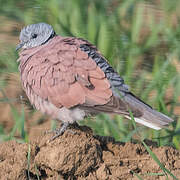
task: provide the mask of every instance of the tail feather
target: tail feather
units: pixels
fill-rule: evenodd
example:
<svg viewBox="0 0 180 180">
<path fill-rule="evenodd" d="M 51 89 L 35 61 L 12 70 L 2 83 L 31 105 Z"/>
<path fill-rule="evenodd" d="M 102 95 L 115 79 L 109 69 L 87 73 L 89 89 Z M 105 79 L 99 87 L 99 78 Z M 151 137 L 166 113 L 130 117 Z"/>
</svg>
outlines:
<svg viewBox="0 0 180 180">
<path fill-rule="evenodd" d="M 136 97 L 132 94 L 131 93 L 127 93 L 124 97 L 124 101 L 127 103 L 130 108 L 135 109 L 135 108 L 142 112 L 142 116 L 138 117 L 134 117 L 134 118 L 136 122 L 144 125 L 151 128 L 158 130 L 165 127 L 174 120 L 171 118 L 153 109 L 148 105 L 146 104 L 142 101 Z M 130 119 L 130 117 L 126 115 L 126 117 Z"/>
<path fill-rule="evenodd" d="M 155 110 L 150 106 L 131 93 L 130 92 L 126 92 L 122 97 L 118 96 L 112 96 L 111 101 L 106 104 L 102 105 L 99 105 L 91 106 L 87 104 L 82 104 L 84 105 L 78 106 L 82 109 L 86 110 L 88 113 L 95 114 L 99 112 L 104 112 L 109 113 L 120 114 L 124 116 L 129 119 L 131 119 L 130 115 L 129 114 L 129 109 L 130 109 L 133 115 L 136 122 L 151 128 L 158 130 L 165 127 L 174 120 L 171 118 Z"/>
</svg>

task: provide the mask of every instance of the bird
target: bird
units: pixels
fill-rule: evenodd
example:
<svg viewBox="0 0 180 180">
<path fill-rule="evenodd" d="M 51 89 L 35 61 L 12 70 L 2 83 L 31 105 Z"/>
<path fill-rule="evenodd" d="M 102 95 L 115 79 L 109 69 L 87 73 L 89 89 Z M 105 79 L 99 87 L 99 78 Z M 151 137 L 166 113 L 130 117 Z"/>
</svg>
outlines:
<svg viewBox="0 0 180 180">
<path fill-rule="evenodd" d="M 69 125 L 81 120 L 88 116 L 95 115 L 100 113 L 115 114 L 119 114 L 131 120 L 133 114 L 135 122 L 156 130 L 167 127 L 167 125 L 173 121 L 173 119 L 162 113 L 157 111 L 132 93 L 122 77 L 113 68 L 106 59 L 96 47 L 86 40 L 76 37 L 64 37 L 56 34 L 52 26 L 46 23 L 42 22 L 40 23 L 27 25 L 21 30 L 19 38 L 20 42 L 15 49 L 17 50 L 21 49 L 18 60 L 22 86 L 31 104 L 38 110 L 45 114 L 49 115 L 53 118 L 61 121 L 62 124 L 53 139 L 61 135 L 65 132 Z"/>
</svg>

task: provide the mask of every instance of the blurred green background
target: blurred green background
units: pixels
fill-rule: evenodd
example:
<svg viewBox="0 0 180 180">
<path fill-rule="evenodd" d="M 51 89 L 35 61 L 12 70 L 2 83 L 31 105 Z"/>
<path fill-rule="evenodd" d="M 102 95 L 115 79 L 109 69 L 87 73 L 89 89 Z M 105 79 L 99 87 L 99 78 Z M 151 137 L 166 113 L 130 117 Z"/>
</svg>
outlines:
<svg viewBox="0 0 180 180">
<path fill-rule="evenodd" d="M 117 140 L 126 142 L 136 140 L 140 137 L 143 139 L 147 138 L 157 142 L 160 145 L 171 145 L 180 149 L 180 121 L 180 59 L 180 1 L 176 0 L 152 0 L 147 2 L 142 0 L 65 0 L 36 0 L 32 1 L 28 0 L 0 0 L 0 100 L 0 141 L 12 139 L 17 132 L 23 140 L 28 141 L 28 131 L 24 127 L 27 116 L 24 111 L 24 107 L 18 99 L 20 107 L 14 103 L 18 98 L 14 97 L 8 87 L 12 88 L 9 84 L 14 83 L 14 88 L 19 90 L 20 86 L 15 80 L 18 79 L 18 64 L 16 61 L 19 55 L 15 51 L 15 47 L 18 42 L 18 36 L 21 29 L 24 25 L 40 22 L 45 22 L 51 24 L 54 28 L 57 34 L 64 36 L 75 36 L 87 39 L 92 43 L 96 45 L 109 62 L 119 73 L 130 87 L 132 92 L 141 98 L 146 102 L 158 110 L 170 116 L 175 120 L 168 129 L 157 131 L 141 126 L 137 125 L 137 129 L 133 128 L 132 122 L 127 120 L 120 116 L 101 114 L 94 118 L 89 118 L 80 123 L 90 126 L 96 134 L 112 136 Z M 44 117 L 38 117 L 37 123 L 41 122 Z M 12 127 L 6 120 L 14 122 Z M 32 115 L 32 109 L 27 112 Z M 11 117 L 6 118 L 5 113 Z M 139 135 L 137 137 L 137 130 Z"/>
</svg>

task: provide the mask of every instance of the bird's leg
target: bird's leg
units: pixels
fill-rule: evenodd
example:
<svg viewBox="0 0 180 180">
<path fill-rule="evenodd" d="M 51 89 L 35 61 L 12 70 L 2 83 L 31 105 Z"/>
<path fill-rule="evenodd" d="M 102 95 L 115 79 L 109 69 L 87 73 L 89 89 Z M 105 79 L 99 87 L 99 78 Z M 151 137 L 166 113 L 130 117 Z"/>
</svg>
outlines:
<svg viewBox="0 0 180 180">
<path fill-rule="evenodd" d="M 56 135 L 51 138 L 50 141 L 52 141 L 63 134 L 67 129 L 67 128 L 69 125 L 69 123 L 67 122 L 63 122 L 62 126 L 60 128 L 56 129 L 55 128 L 55 133 Z"/>
</svg>

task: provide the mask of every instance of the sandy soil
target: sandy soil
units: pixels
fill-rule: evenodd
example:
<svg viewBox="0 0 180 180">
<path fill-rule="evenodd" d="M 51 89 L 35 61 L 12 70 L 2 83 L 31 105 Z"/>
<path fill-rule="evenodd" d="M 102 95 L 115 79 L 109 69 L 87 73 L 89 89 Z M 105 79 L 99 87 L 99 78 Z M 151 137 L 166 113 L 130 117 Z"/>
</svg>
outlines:
<svg viewBox="0 0 180 180">
<path fill-rule="evenodd" d="M 12 141 L 1 143 L 0 150 L 0 179 L 4 180 L 5 179 L 17 180 L 22 179 L 65 179 L 88 179 L 86 180 L 101 179 L 103 180 L 108 179 L 138 179 L 133 173 L 136 173 L 140 175 L 145 179 L 149 180 L 158 179 L 166 179 L 166 176 L 147 176 L 146 173 L 162 173 L 162 171 L 158 165 L 154 161 L 147 152 L 143 145 L 139 144 L 115 142 L 112 137 L 107 137 L 93 136 L 92 130 L 84 126 L 80 127 L 73 127 L 67 131 L 60 137 L 52 141 L 48 141 L 52 137 L 52 133 L 47 133 L 39 132 L 38 136 L 36 132 L 32 137 L 29 144 Z M 166 168 L 167 168 L 179 178 L 180 178 L 180 153 L 176 150 L 170 147 L 157 147 L 150 145 L 152 150 L 159 158 Z M 32 130 L 32 134 L 36 130 Z M 45 123 L 48 127 L 48 122 Z M 146 176 L 142 176 L 143 173 Z"/>
</svg>

